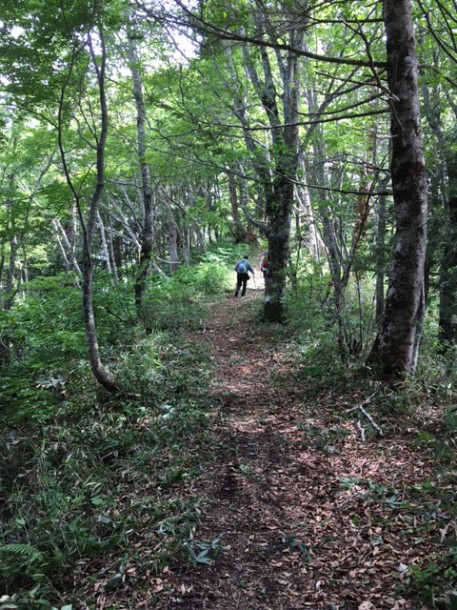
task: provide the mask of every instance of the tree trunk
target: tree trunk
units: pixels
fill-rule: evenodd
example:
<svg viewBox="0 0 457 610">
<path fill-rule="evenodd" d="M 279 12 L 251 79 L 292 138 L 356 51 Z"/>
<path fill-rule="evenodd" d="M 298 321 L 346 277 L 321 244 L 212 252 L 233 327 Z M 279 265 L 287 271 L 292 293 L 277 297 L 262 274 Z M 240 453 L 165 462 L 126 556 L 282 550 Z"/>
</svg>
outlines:
<svg viewBox="0 0 457 610">
<path fill-rule="evenodd" d="M 299 208 L 298 218 L 297 218 L 299 233 L 301 233 L 304 227 L 306 233 L 302 239 L 313 259 L 318 263 L 321 257 L 320 252 L 322 243 L 317 230 L 308 187 L 305 185 L 296 184 L 296 196 Z M 299 161 L 302 179 L 306 180 L 306 167 L 304 158 L 301 154 Z"/>
<path fill-rule="evenodd" d="M 239 205 L 235 177 L 231 171 L 227 171 L 227 174 L 229 182 L 229 191 L 231 208 L 231 212 L 233 221 L 234 229 L 234 239 L 235 243 L 243 243 L 246 237 L 246 230 L 242 224 L 240 215 L 239 210 Z"/>
<path fill-rule="evenodd" d="M 98 210 L 97 213 L 97 220 L 100 236 L 100 238 L 103 254 L 106 269 L 110 275 L 112 275 L 112 271 L 110 255 L 107 241 L 106 236 L 105 226 L 102 218 Z"/>
<path fill-rule="evenodd" d="M 153 198 L 149 175 L 149 169 L 146 157 L 146 111 L 143 94 L 143 87 L 138 65 L 139 61 L 133 36 L 129 41 L 129 64 L 132 77 L 132 90 L 135 102 L 137 117 L 137 145 L 141 176 L 143 207 L 144 213 L 142 231 L 140 239 L 141 247 L 138 268 L 135 285 L 135 302 L 139 316 L 141 317 L 148 275 L 150 269 L 154 237 L 153 220 Z"/>
<path fill-rule="evenodd" d="M 6 272 L 5 295 L 3 301 L 3 309 L 7 310 L 11 309 L 15 297 L 18 289 L 15 285 L 15 277 L 18 249 L 18 241 L 16 233 L 15 219 L 13 207 L 13 194 L 14 180 L 12 174 L 8 180 L 8 197 L 6 203 L 7 226 L 9 231 L 9 260 Z"/>
<path fill-rule="evenodd" d="M 440 275 L 440 294 L 439 317 L 439 339 L 444 342 L 450 344 L 457 344 L 457 159 L 454 155 L 453 159 L 448 159 L 447 165 L 448 171 L 448 222 L 445 247 L 441 264 Z"/>
<path fill-rule="evenodd" d="M 188 264 L 190 263 L 191 239 L 191 234 L 190 229 L 185 222 L 182 225 L 182 232 L 181 230 L 182 237 L 182 241 L 181 246 L 182 256 L 184 263 Z"/>
<path fill-rule="evenodd" d="M 123 260 L 123 248 L 122 250 L 123 240 L 120 235 L 113 235 L 111 231 L 111 237 L 114 262 L 115 267 L 118 271 L 122 270 Z"/>
<path fill-rule="evenodd" d="M 18 248 L 17 236 L 13 235 L 10 240 L 10 252 L 9 263 L 7 269 L 6 277 L 5 298 L 3 305 L 3 309 L 7 310 L 11 309 L 15 297 L 19 288 L 19 279 L 17 280 L 17 284 L 15 287 L 15 277 Z"/>
<path fill-rule="evenodd" d="M 114 246 L 114 239 L 112 223 L 111 215 L 108 215 L 108 223 L 107 230 L 105 230 L 107 244 L 108 254 L 110 262 L 110 266 L 112 271 L 114 283 L 118 284 L 119 279 L 118 274 L 118 269 L 116 261 Z"/>
<path fill-rule="evenodd" d="M 87 33 L 87 42 L 92 60 L 98 86 L 101 125 L 97 140 L 96 151 L 96 185 L 90 201 L 87 223 L 85 223 L 79 195 L 75 188 L 70 174 L 63 142 L 63 112 L 66 90 L 73 68 L 74 64 L 71 65 L 68 79 L 64 84 L 60 95 L 58 125 L 58 143 L 66 179 L 74 198 L 78 211 L 83 233 L 83 268 L 82 301 L 83 318 L 84 322 L 91 368 L 96 379 L 105 389 L 112 392 L 119 390 L 113 377 L 103 366 L 101 361 L 96 329 L 93 304 L 93 267 L 91 251 L 96 227 L 98 207 L 105 187 L 105 151 L 108 128 L 108 113 L 105 87 L 106 71 L 106 51 L 102 31 L 100 30 L 100 42 L 101 56 L 99 64 L 95 55 L 91 33 Z M 76 53 L 72 61 L 76 61 Z"/>
<path fill-rule="evenodd" d="M 414 365 L 414 347 L 420 311 L 421 295 L 423 290 L 426 243 L 427 199 L 427 178 L 424 160 L 420 117 L 418 87 L 418 71 L 411 6 L 411 0 L 384 0 L 384 18 L 386 31 L 387 69 L 390 93 L 392 149 L 391 170 L 395 213 L 396 231 L 392 256 L 392 264 L 383 322 L 370 356 L 370 362 L 378 365 L 383 376 L 392 381 L 403 378 L 406 373 L 411 372 Z"/>
<path fill-rule="evenodd" d="M 292 52 L 283 57 L 277 52 L 277 59 L 283 91 L 281 96 L 282 106 L 282 123 L 280 116 L 280 108 L 269 53 L 265 47 L 260 48 L 263 78 L 260 79 L 250 55 L 244 46 L 245 67 L 267 116 L 272 132 L 272 144 L 271 153 L 275 171 L 273 176 L 268 182 L 266 173 L 262 176 L 266 200 L 266 209 L 269 267 L 265 279 L 264 319 L 270 322 L 280 323 L 284 322 L 285 313 L 284 302 L 287 268 L 290 262 L 290 228 L 294 197 L 294 187 L 298 163 L 298 107 L 299 103 L 298 58 Z M 292 47 L 300 48 L 303 41 L 303 30 L 291 30 L 289 32 L 289 41 Z M 254 17 L 258 31 L 263 31 L 266 25 L 267 32 L 272 24 L 267 23 L 265 14 L 256 13 Z"/>
<path fill-rule="evenodd" d="M 67 256 L 67 253 L 61 240 L 59 231 L 58 226 L 55 219 L 52 222 L 52 223 L 55 229 L 55 238 L 59 247 L 60 253 L 63 260 L 64 266 L 66 272 L 70 271 L 71 267 L 70 261 L 69 260 Z"/>
<path fill-rule="evenodd" d="M 275 180 L 275 194 L 267 200 L 266 213 L 269 222 L 268 231 L 268 269 L 265 275 L 265 289 L 264 316 L 267 321 L 279 323 L 284 322 L 284 297 L 286 282 L 286 272 L 290 259 L 290 231 L 293 197 L 293 182 L 284 174 L 280 184 L 278 179 Z"/>
<path fill-rule="evenodd" d="M 171 218 L 168 225 L 169 252 L 170 264 L 169 262 L 170 269 L 170 273 L 173 273 L 177 271 L 179 267 L 178 246 L 178 235 L 176 225 L 173 218 Z"/>
<path fill-rule="evenodd" d="M 389 181 L 389 177 L 380 181 L 378 188 L 379 193 L 376 212 L 375 243 L 376 273 L 376 286 L 375 290 L 376 304 L 375 318 L 379 329 L 380 327 L 384 312 L 384 293 L 385 271 L 385 244 L 386 222 L 386 198 L 385 191 Z"/>
<path fill-rule="evenodd" d="M 96 165 L 97 183 L 90 203 L 89 216 L 84 234 L 84 269 L 82 290 L 83 294 L 83 315 L 86 326 L 86 333 L 88 337 L 90 360 L 94 375 L 101 385 L 110 392 L 118 390 L 113 377 L 103 366 L 101 362 L 94 315 L 93 302 L 93 267 L 91 251 L 97 221 L 98 209 L 105 186 L 105 152 L 108 128 L 108 113 L 105 87 L 106 71 L 106 51 L 102 34 L 100 30 L 101 54 L 100 65 L 96 60 L 90 35 L 88 36 L 88 40 L 93 63 L 97 78 L 99 95 L 101 128 L 97 142 Z"/>
<path fill-rule="evenodd" d="M 75 232 L 69 231 L 70 237 L 69 236 L 58 219 L 53 219 L 52 223 L 56 231 L 56 238 L 60 248 L 64 262 L 67 271 L 73 270 L 78 273 L 82 273 L 75 256 Z M 73 240 L 70 242 L 70 238 Z"/>
</svg>

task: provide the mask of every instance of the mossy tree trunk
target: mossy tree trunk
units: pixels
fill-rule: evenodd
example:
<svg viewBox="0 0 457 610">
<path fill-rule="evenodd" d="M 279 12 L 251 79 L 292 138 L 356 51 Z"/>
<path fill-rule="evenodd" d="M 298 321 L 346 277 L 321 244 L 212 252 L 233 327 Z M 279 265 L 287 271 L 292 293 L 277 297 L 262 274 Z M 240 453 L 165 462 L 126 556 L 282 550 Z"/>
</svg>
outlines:
<svg viewBox="0 0 457 610">
<path fill-rule="evenodd" d="M 380 367 L 382 376 L 391 380 L 400 379 L 414 368 L 417 333 L 420 329 L 421 305 L 423 296 L 424 268 L 426 245 L 427 207 L 427 179 L 423 151 L 423 144 L 420 120 L 418 81 L 418 70 L 411 5 L 411 0 L 384 0 L 384 16 L 386 35 L 388 81 L 390 94 L 392 147 L 391 170 L 395 215 L 396 231 L 393 249 L 389 286 L 387 291 L 383 321 L 369 360 Z"/>
</svg>

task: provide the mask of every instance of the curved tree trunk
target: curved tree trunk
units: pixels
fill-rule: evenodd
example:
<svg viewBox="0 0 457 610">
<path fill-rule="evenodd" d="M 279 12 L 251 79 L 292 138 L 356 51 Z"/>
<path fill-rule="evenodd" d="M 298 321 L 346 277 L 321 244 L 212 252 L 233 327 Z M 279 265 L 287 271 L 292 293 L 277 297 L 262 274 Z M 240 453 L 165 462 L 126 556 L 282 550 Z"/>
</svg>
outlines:
<svg viewBox="0 0 457 610">
<path fill-rule="evenodd" d="M 69 170 L 62 138 L 63 110 L 66 91 L 78 52 L 74 53 L 68 79 L 64 84 L 60 95 L 58 125 L 59 123 L 58 142 L 65 175 L 68 184 L 72 192 L 77 208 L 83 232 L 83 271 L 82 294 L 82 309 L 91 368 L 96 379 L 104 388 L 111 392 L 119 390 L 113 377 L 103 366 L 101 361 L 97 336 L 93 304 L 93 267 L 91 250 L 97 222 L 98 207 L 105 187 L 105 151 L 108 128 L 108 113 L 105 87 L 106 51 L 102 32 L 100 31 L 101 58 L 98 63 L 95 55 L 91 33 L 87 33 L 87 41 L 90 52 L 98 86 L 101 125 L 97 140 L 96 153 L 96 185 L 90 201 L 88 217 L 85 224 L 81 204 L 80 197 L 74 186 Z"/>
<path fill-rule="evenodd" d="M 106 72 L 106 52 L 102 32 L 100 32 L 101 50 L 100 65 L 96 60 L 90 33 L 88 37 L 89 46 L 98 83 L 101 127 L 97 144 L 97 158 L 96 163 L 97 183 L 90 204 L 88 221 L 83 232 L 84 240 L 83 283 L 82 287 L 83 297 L 83 316 L 88 340 L 90 363 L 95 377 L 102 386 L 109 391 L 114 391 L 118 389 L 112 376 L 102 365 L 100 356 L 94 315 L 93 300 L 93 266 L 91 253 L 93 240 L 97 224 L 98 210 L 105 186 L 105 152 L 108 129 L 108 113 L 105 86 Z"/>
<path fill-rule="evenodd" d="M 427 179 L 424 159 L 419 106 L 417 61 L 411 7 L 411 0 L 384 0 L 384 16 L 386 32 L 388 78 L 390 93 L 392 149 L 391 170 L 396 222 L 396 231 L 392 256 L 393 257 L 384 315 L 381 328 L 370 356 L 370 362 L 380 366 L 383 376 L 391 380 L 401 378 L 414 368 L 414 352 L 420 314 L 421 297 L 423 288 L 426 241 L 427 203 Z"/>
</svg>

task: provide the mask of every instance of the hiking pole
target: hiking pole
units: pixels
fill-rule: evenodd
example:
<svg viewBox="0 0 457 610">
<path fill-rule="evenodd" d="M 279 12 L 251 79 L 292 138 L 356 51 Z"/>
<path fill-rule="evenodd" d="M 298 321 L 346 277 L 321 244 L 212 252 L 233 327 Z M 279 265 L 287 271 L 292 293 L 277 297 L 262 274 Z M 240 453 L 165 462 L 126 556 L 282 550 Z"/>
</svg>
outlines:
<svg viewBox="0 0 457 610">
<path fill-rule="evenodd" d="M 254 286 L 256 290 L 256 285 L 255 272 L 253 273 L 254 285 Z"/>
</svg>

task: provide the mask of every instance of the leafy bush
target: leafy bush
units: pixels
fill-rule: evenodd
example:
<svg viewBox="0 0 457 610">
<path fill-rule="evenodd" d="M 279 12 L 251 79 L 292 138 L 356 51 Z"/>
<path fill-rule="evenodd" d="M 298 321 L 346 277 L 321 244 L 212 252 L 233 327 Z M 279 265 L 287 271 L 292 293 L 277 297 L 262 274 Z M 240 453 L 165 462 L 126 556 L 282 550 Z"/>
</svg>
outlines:
<svg viewBox="0 0 457 610">
<path fill-rule="evenodd" d="M 328 284 L 327 279 L 303 278 L 298 285 L 297 292 L 289 295 L 287 300 L 288 326 L 294 338 L 294 349 L 300 362 L 300 378 L 310 380 L 316 389 L 316 393 L 320 392 L 319 382 L 324 383 L 329 386 L 336 385 L 353 374 L 353 368 L 348 368 L 348 362 L 342 359 L 336 339 L 337 327 L 329 301 Z M 357 362 L 353 360 L 351 364 L 355 366 Z"/>
<path fill-rule="evenodd" d="M 227 267 L 223 266 L 217 262 L 202 262 L 197 265 L 190 267 L 183 267 L 172 277 L 172 282 L 189 287 L 193 293 L 204 295 L 214 295 L 229 287 L 229 273 Z"/>
<path fill-rule="evenodd" d="M 207 312 L 207 298 L 223 293 L 229 287 L 230 275 L 228 268 L 215 262 L 202 262 L 196 265 L 182 267 L 168 280 L 163 280 L 150 284 L 145 298 L 143 319 L 146 326 L 152 328 L 166 330 L 181 329 L 185 327 L 189 329 L 199 328 Z"/>
</svg>

